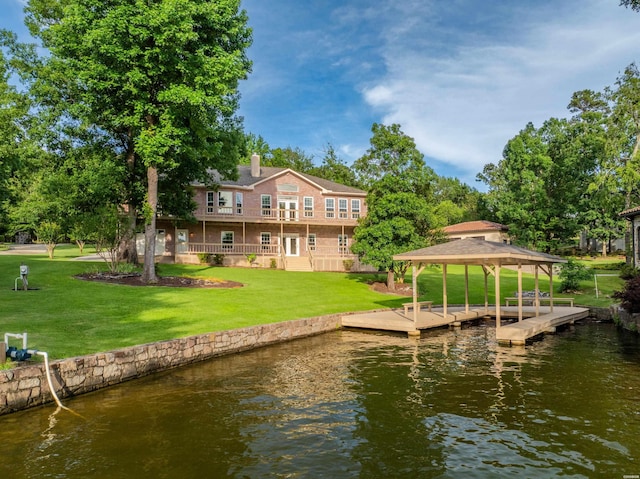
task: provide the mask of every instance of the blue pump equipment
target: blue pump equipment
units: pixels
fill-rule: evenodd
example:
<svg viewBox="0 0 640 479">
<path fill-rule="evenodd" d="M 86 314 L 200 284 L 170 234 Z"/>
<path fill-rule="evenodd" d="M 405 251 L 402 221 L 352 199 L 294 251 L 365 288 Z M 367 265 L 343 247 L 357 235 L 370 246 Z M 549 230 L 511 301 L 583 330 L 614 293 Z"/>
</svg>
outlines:
<svg viewBox="0 0 640 479">
<path fill-rule="evenodd" d="M 44 368 L 49 388 L 52 395 L 57 405 L 61 408 L 68 410 L 65 406 L 63 406 L 56 393 L 52 382 L 48 359 L 48 354 L 45 352 L 32 349 L 27 349 L 27 332 L 21 334 L 11 333 L 5 333 L 4 338 L 5 345 L 8 345 L 8 341 L 10 337 L 18 339 L 22 339 L 22 350 L 15 347 L 8 347 L 6 351 L 6 356 L 12 359 L 12 361 L 24 361 L 30 359 L 34 355 L 42 356 L 44 360 Z"/>
</svg>

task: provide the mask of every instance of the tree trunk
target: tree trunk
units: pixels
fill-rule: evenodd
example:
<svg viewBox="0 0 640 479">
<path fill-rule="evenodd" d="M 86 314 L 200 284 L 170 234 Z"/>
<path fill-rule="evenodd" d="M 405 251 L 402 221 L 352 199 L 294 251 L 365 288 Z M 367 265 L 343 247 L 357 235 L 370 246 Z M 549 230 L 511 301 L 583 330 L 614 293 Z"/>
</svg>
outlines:
<svg viewBox="0 0 640 479">
<path fill-rule="evenodd" d="M 130 202 L 127 209 L 127 215 L 129 220 L 127 226 L 127 231 L 122 235 L 122 239 L 118 248 L 118 259 L 135 265 L 139 264 L 136 241 L 137 211 L 132 200 L 132 193 L 129 194 Z M 128 136 L 129 139 L 126 157 L 126 162 L 130 177 L 130 182 L 134 182 L 135 168 L 135 151 L 133 147 L 132 133 L 129 131 Z"/>
<path fill-rule="evenodd" d="M 607 257 L 607 242 L 608 241 L 604 240 L 602 242 L 602 248 L 601 253 L 603 258 L 606 257 Z"/>
<path fill-rule="evenodd" d="M 388 290 L 393 291 L 395 291 L 395 284 L 394 271 L 392 270 L 388 270 L 387 277 L 387 286 Z"/>
<path fill-rule="evenodd" d="M 147 199 L 148 213 L 145 214 L 146 218 L 145 225 L 145 245 L 144 264 L 142 276 L 142 281 L 146 283 L 157 283 L 158 280 L 155 269 L 155 251 L 156 229 L 156 220 L 158 193 L 158 171 L 156 167 L 151 166 L 147 168 Z"/>
<path fill-rule="evenodd" d="M 137 212 L 132 205 L 128 205 L 127 218 L 128 216 L 127 228 L 126 232 L 123 234 L 122 239 L 118 248 L 118 259 L 135 265 L 139 264 L 136 241 Z"/>
</svg>

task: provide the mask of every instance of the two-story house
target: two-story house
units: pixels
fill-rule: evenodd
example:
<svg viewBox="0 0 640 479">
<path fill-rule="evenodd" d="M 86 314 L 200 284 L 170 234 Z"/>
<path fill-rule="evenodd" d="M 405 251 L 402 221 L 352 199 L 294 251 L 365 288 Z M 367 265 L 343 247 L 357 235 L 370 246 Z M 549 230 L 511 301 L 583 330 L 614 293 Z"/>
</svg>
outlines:
<svg viewBox="0 0 640 479">
<path fill-rule="evenodd" d="M 365 191 L 284 168 L 260 166 L 260 156 L 254 154 L 251 159 L 251 166 L 238 166 L 238 181 L 220 181 L 220 186 L 216 191 L 201 185 L 195 185 L 195 200 L 198 206 L 194 214 L 197 224 L 160 217 L 158 221 L 159 234 L 156 249 L 158 254 L 176 262 L 198 263 L 198 253 L 217 255 L 225 265 L 248 266 L 248 255 L 256 255 L 255 264 L 264 267 L 274 267 L 290 270 L 325 271 L 371 271 L 370 267 L 360 264 L 356 256 L 350 251 L 354 230 L 360 218 L 366 215 Z"/>
</svg>

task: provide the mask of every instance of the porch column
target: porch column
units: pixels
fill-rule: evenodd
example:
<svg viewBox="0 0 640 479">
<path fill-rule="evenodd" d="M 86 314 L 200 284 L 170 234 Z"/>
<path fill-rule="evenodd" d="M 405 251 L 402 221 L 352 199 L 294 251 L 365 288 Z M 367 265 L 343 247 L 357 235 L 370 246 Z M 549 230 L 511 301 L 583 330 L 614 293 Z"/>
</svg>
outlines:
<svg viewBox="0 0 640 479">
<path fill-rule="evenodd" d="M 206 220 L 203 220 L 202 225 L 202 243 L 205 250 L 206 252 Z"/>
</svg>

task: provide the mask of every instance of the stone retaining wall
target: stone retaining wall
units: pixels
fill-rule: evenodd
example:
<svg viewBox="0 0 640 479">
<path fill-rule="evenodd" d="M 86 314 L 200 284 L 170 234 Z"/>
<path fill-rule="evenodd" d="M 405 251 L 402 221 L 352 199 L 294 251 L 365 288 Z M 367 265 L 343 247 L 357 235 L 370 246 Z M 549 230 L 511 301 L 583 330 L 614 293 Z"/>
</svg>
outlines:
<svg viewBox="0 0 640 479">
<path fill-rule="evenodd" d="M 157 372 L 223 355 L 298 338 L 319 334 L 340 328 L 342 314 L 283 322 L 205 334 L 126 348 L 108 352 L 51 362 L 50 369 L 55 390 L 60 399 L 85 393 Z M 43 363 L 35 363 L 0 371 L 0 415 L 44 404 L 54 400 L 48 386 Z"/>
</svg>

